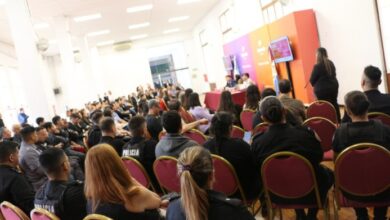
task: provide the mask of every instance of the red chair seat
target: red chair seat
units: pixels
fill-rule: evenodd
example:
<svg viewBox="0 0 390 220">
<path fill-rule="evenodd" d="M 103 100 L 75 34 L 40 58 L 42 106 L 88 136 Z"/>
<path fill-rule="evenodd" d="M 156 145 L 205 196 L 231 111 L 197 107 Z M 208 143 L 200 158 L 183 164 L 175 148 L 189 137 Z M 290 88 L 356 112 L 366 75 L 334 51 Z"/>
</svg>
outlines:
<svg viewBox="0 0 390 220">
<path fill-rule="evenodd" d="M 251 131 L 252 129 L 252 120 L 253 116 L 255 113 L 256 112 L 250 109 L 245 109 L 241 112 L 240 116 L 240 120 L 243 127 L 245 131 Z"/>
<path fill-rule="evenodd" d="M 231 137 L 234 138 L 243 139 L 245 135 L 245 131 L 239 127 L 235 126 L 233 126 L 231 134 Z"/>
<path fill-rule="evenodd" d="M 183 135 L 191 139 L 192 140 L 196 141 L 198 144 L 203 145 L 207 140 L 206 136 L 200 131 L 195 129 L 192 129 L 192 130 L 185 132 Z"/>
</svg>

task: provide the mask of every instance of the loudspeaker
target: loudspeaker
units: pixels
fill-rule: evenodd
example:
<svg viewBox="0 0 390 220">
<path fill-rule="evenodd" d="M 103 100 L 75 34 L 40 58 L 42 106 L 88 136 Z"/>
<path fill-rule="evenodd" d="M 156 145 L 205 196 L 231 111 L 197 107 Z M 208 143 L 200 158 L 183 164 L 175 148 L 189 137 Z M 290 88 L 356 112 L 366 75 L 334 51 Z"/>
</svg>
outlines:
<svg viewBox="0 0 390 220">
<path fill-rule="evenodd" d="M 54 87 L 53 91 L 55 95 L 57 95 L 61 94 L 61 88 L 59 87 L 55 88 Z"/>
</svg>

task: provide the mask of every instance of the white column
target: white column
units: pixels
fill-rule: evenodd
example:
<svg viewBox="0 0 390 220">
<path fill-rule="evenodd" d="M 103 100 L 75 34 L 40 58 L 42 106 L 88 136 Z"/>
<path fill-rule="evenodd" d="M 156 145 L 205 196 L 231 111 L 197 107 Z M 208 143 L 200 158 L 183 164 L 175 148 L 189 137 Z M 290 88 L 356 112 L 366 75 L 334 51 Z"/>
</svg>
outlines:
<svg viewBox="0 0 390 220">
<path fill-rule="evenodd" d="M 25 95 L 27 105 L 26 108 L 26 113 L 30 116 L 29 121 L 32 124 L 36 117 L 42 116 L 48 119 L 54 115 L 53 108 L 55 104 L 54 94 L 49 80 L 45 77 L 47 74 L 42 66 L 43 64 L 41 55 L 38 52 L 36 46 L 36 40 L 37 38 L 34 31 L 27 5 L 26 0 L 6 0 L 6 9 L 9 20 L 9 23 L 13 38 L 18 62 L 18 69 L 21 76 L 23 91 Z"/>
<path fill-rule="evenodd" d="M 69 32 L 69 17 L 56 17 L 53 21 L 53 26 L 55 30 L 57 40 L 60 54 L 61 62 L 61 71 L 59 75 L 59 79 L 63 93 L 63 97 L 67 107 L 70 108 L 77 108 L 81 107 L 79 100 L 79 89 L 77 82 L 79 77 L 75 74 L 75 70 L 74 55 L 72 43 L 72 38 Z"/>
<path fill-rule="evenodd" d="M 79 41 L 80 49 L 80 53 L 82 61 L 83 71 L 83 77 L 88 83 L 88 87 L 86 87 L 85 94 L 84 96 L 87 101 L 97 100 L 98 90 L 97 80 L 96 79 L 95 74 L 92 73 L 91 50 L 90 52 L 90 50 L 87 37 L 80 37 L 78 43 Z"/>
</svg>

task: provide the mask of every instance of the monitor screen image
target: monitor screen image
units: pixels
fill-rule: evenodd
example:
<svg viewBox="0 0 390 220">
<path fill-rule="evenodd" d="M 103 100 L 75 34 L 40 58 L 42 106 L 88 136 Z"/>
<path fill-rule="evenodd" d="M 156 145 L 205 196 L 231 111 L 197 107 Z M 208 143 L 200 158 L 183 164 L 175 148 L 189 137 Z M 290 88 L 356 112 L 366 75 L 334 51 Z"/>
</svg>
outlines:
<svg viewBox="0 0 390 220">
<path fill-rule="evenodd" d="M 270 51 L 272 58 L 273 59 L 275 63 L 279 63 L 284 62 L 291 61 L 293 60 L 293 56 L 289 41 L 288 37 L 286 36 L 275 40 L 270 42 Z"/>
</svg>

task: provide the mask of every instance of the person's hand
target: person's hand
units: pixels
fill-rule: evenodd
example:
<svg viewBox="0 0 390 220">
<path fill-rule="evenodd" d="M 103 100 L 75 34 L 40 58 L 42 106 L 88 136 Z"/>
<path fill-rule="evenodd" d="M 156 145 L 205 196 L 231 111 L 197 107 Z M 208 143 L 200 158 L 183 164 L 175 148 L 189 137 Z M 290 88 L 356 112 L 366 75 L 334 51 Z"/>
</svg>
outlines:
<svg viewBox="0 0 390 220">
<path fill-rule="evenodd" d="M 204 118 L 202 119 L 200 119 L 199 122 L 200 125 L 204 125 L 209 123 L 208 119 Z"/>
<path fill-rule="evenodd" d="M 165 209 L 167 208 L 169 204 L 169 200 L 161 200 L 160 208 Z"/>
<path fill-rule="evenodd" d="M 60 143 L 54 146 L 56 148 L 62 149 L 63 145 L 63 143 Z"/>
</svg>

